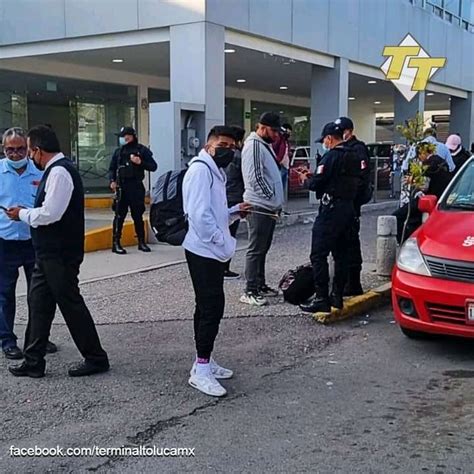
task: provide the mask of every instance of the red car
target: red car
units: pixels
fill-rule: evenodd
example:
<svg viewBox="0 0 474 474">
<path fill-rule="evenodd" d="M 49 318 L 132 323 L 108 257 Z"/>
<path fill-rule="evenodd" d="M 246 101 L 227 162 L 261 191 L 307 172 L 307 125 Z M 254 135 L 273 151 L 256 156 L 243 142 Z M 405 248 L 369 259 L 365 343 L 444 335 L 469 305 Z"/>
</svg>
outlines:
<svg viewBox="0 0 474 474">
<path fill-rule="evenodd" d="M 427 221 L 405 242 L 400 251 L 392 277 L 392 302 L 396 319 L 403 333 L 409 337 L 420 337 L 427 333 L 474 338 L 474 156 L 461 169 L 438 202 L 434 196 L 423 196 L 419 202 L 419 209 L 424 213 L 430 214 Z"/>
</svg>

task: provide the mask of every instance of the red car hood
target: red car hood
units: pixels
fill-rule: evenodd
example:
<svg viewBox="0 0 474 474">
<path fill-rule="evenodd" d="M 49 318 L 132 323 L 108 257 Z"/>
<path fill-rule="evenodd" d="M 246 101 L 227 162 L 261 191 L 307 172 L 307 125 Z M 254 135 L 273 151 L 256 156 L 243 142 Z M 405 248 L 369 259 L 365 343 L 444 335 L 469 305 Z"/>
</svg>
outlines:
<svg viewBox="0 0 474 474">
<path fill-rule="evenodd" d="M 417 236 L 420 249 L 423 254 L 447 259 L 474 262 L 474 212 L 468 211 L 445 211 L 435 210 L 431 215 L 428 220 L 419 230 Z"/>
</svg>

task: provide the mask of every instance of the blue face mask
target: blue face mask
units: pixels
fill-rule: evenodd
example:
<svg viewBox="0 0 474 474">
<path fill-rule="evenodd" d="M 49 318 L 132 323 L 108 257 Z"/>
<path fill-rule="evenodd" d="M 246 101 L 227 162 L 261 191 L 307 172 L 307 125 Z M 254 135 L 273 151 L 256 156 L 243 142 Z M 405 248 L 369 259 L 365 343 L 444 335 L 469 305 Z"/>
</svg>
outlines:
<svg viewBox="0 0 474 474">
<path fill-rule="evenodd" d="M 12 170 L 17 170 L 27 166 L 28 160 L 28 158 L 26 157 L 22 159 L 17 161 L 12 160 L 8 158 L 4 158 L 6 159 L 7 166 Z"/>
<path fill-rule="evenodd" d="M 119 137 L 119 142 L 120 146 L 123 146 L 127 144 L 125 137 Z"/>
<path fill-rule="evenodd" d="M 325 153 L 329 151 L 329 149 L 323 142 L 322 147 L 324 153 Z"/>
</svg>

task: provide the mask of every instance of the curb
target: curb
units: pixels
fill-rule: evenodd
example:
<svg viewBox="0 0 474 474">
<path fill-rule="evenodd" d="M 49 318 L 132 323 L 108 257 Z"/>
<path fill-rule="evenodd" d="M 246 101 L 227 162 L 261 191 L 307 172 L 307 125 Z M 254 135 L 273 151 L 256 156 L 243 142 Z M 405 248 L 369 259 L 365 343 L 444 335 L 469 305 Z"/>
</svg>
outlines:
<svg viewBox="0 0 474 474">
<path fill-rule="evenodd" d="M 85 252 L 91 252 L 101 250 L 107 250 L 111 249 L 113 232 L 112 225 L 86 231 L 85 236 L 85 243 L 84 241 Z M 121 242 L 123 246 L 131 246 L 139 244 L 135 234 L 135 230 L 133 222 L 125 222 L 123 228 Z M 145 225 L 145 238 L 148 242 L 148 221 L 144 219 Z"/>
<path fill-rule="evenodd" d="M 344 320 L 379 307 L 390 301 L 391 287 L 391 281 L 379 287 L 371 290 L 360 296 L 353 297 L 344 302 L 344 308 L 340 310 L 334 310 L 330 313 L 313 313 L 313 319 L 322 324 L 330 324 L 339 321 Z"/>
</svg>

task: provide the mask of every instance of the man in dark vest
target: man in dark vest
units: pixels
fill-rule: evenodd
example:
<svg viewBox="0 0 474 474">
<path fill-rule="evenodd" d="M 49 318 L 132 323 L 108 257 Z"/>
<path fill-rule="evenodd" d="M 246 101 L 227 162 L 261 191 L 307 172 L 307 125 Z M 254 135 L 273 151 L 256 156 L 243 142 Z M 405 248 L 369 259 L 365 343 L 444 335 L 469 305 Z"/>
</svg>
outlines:
<svg viewBox="0 0 474 474">
<path fill-rule="evenodd" d="M 83 376 L 107 371 L 109 367 L 108 357 L 102 347 L 91 315 L 80 293 L 78 285 L 78 275 L 84 255 L 84 196 L 82 183 L 78 172 L 71 161 L 61 153 L 57 137 L 53 130 L 46 126 L 36 126 L 28 132 L 27 140 L 29 156 L 38 168 L 45 170 L 38 188 L 34 208 L 11 207 L 7 213 L 11 219 L 23 221 L 30 226 L 36 258 L 28 296 L 30 315 L 26 335 L 23 365 L 8 368 L 13 375 L 37 378 L 43 377 L 45 372 L 45 351 L 57 304 L 63 316 L 74 341 L 85 360 L 76 367 L 69 370 L 69 376 Z"/>
<path fill-rule="evenodd" d="M 143 182 L 145 175 L 145 171 L 153 172 L 158 168 L 150 149 L 138 142 L 136 131 L 131 127 L 122 127 L 118 135 L 120 147 L 116 149 L 112 157 L 109 169 L 110 188 L 117 196 L 114 204 L 115 216 L 113 224 L 113 235 L 112 252 L 122 255 L 127 253 L 120 243 L 124 221 L 130 208 L 138 241 L 138 249 L 144 252 L 151 252 L 145 241 L 145 231 L 143 217 L 145 210 L 145 188 Z"/>
</svg>

